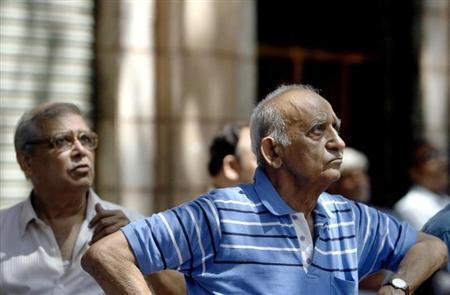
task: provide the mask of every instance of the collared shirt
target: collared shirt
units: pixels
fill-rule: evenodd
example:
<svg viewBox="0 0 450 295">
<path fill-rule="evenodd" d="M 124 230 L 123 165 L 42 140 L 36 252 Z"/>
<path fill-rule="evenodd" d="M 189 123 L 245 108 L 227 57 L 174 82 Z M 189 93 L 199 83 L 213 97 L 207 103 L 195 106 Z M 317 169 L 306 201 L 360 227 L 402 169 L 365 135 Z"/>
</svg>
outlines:
<svg viewBox="0 0 450 295">
<path fill-rule="evenodd" d="M 140 270 L 145 274 L 168 268 L 176 269 L 185 274 L 189 294 L 357 294 L 357 282 L 362 277 L 383 268 L 395 270 L 406 252 L 416 241 L 416 231 L 405 223 L 400 223 L 387 215 L 361 204 L 350 201 L 342 197 L 325 193 L 320 195 L 314 213 L 314 243 L 312 253 L 307 248 L 311 246 L 301 224 L 296 225 L 293 221 L 298 214 L 279 195 L 262 170 L 257 169 L 254 184 L 215 190 L 190 202 L 128 225 L 122 229 L 135 255 Z"/>
<path fill-rule="evenodd" d="M 98 202 L 106 209 L 121 209 L 131 221 L 137 220 L 141 216 L 117 205 L 102 200 L 91 190 L 88 195 L 86 213 L 86 218 L 83 222 L 76 240 L 71 261 L 63 261 L 57 242 L 51 228 L 43 221 L 39 219 L 31 203 L 30 198 L 9 208 L 0 210 L 0 294 L 104 294 L 96 282 L 81 267 L 80 261 L 82 256 L 88 247 L 88 242 L 92 239 L 93 230 L 88 227 L 89 222 L 96 215 L 95 206 Z"/>
<path fill-rule="evenodd" d="M 439 211 L 444 208 L 448 204 L 450 204 L 450 197 L 444 194 L 440 195 L 434 193 L 422 186 L 414 185 L 403 198 L 398 201 L 394 206 L 396 212 L 401 219 L 411 224 L 415 229 L 420 230 L 427 221 Z"/>
<path fill-rule="evenodd" d="M 440 211 L 427 222 L 424 226 L 422 230 L 427 233 L 435 236 L 439 238 L 445 242 L 448 248 L 448 254 L 450 258 L 450 204 Z M 450 274 L 450 259 L 449 259 L 446 269 Z"/>
</svg>

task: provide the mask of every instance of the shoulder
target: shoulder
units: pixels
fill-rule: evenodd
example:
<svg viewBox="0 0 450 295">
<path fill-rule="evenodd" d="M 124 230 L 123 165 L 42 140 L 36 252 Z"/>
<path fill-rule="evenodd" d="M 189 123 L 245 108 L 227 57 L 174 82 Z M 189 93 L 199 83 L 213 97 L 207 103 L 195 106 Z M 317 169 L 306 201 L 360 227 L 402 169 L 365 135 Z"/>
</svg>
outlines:
<svg viewBox="0 0 450 295">
<path fill-rule="evenodd" d="M 24 200 L 10 207 L 6 208 L 0 209 L 0 221 L 3 227 L 3 223 L 11 219 L 15 219 L 19 218 L 20 212 L 21 212 L 24 205 L 27 201 L 28 200 Z"/>
<path fill-rule="evenodd" d="M 27 201 L 25 200 L 14 205 L 8 208 L 2 209 L 0 211 L 0 241 L 2 236 L 8 236 L 6 243 L 0 243 L 0 248 L 6 247 L 9 242 L 16 241 L 19 235 L 22 231 L 23 226 L 28 220 L 24 220 L 24 216 L 23 209 Z"/>
<path fill-rule="evenodd" d="M 260 201 L 257 197 L 255 193 L 252 185 L 246 185 L 241 185 L 233 187 L 224 188 L 211 190 L 205 195 L 200 197 L 199 200 L 206 199 L 216 204 L 238 204 L 240 203 L 249 204 L 249 205 L 258 203 Z"/>
<path fill-rule="evenodd" d="M 445 233 L 446 232 L 450 232 L 450 205 L 446 205 L 448 206 L 446 207 L 440 211 L 434 216 L 424 225 L 423 230 L 425 232 L 434 235 L 439 236 Z"/>
</svg>

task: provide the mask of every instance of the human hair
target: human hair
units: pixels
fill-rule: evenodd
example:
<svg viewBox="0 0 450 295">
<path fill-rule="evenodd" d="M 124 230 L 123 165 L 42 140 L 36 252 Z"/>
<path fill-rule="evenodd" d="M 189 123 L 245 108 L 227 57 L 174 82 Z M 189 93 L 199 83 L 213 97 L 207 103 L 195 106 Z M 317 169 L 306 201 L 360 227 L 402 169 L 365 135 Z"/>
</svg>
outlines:
<svg viewBox="0 0 450 295">
<path fill-rule="evenodd" d="M 50 120 L 65 114 L 69 113 L 82 116 L 80 109 L 75 104 L 69 103 L 62 103 L 54 102 L 52 103 L 47 103 L 41 104 L 26 112 L 22 115 L 17 125 L 14 136 L 14 144 L 16 152 L 18 151 L 22 151 L 28 154 L 32 154 L 34 146 L 26 143 L 39 139 L 42 135 L 42 129 L 44 121 Z"/>
<path fill-rule="evenodd" d="M 209 149 L 210 157 L 208 165 L 208 170 L 211 177 L 215 176 L 220 172 L 223 163 L 223 159 L 228 155 L 236 155 L 236 148 L 238 144 L 240 137 L 241 130 L 245 127 L 248 127 L 248 124 L 243 122 L 232 123 L 226 124 L 220 132 L 214 137 L 212 141 Z"/>
<path fill-rule="evenodd" d="M 279 143 L 283 146 L 287 146 L 291 143 L 286 131 L 286 119 L 281 110 L 279 110 L 274 102 L 285 93 L 292 91 L 306 91 L 318 94 L 317 90 L 308 85 L 293 84 L 289 85 L 282 85 L 269 94 L 257 104 L 252 113 L 250 120 L 250 128 L 252 148 L 257 160 L 258 166 L 263 166 L 264 162 L 259 147 L 263 138 L 269 136 Z"/>
</svg>

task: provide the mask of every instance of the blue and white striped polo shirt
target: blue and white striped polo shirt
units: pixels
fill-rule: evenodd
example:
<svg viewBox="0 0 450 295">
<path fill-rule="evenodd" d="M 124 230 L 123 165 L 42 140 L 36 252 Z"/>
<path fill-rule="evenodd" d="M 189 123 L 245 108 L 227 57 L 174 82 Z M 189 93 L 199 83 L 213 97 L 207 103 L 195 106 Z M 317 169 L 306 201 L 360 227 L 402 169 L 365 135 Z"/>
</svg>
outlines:
<svg viewBox="0 0 450 295">
<path fill-rule="evenodd" d="M 140 270 L 145 274 L 169 268 L 178 270 L 184 274 L 190 294 L 348 294 L 357 293 L 357 283 L 359 279 L 382 268 L 395 270 L 405 253 L 416 241 L 416 232 L 410 226 L 367 206 L 350 201 L 340 196 L 324 193 L 319 197 L 314 216 L 315 227 L 314 248 L 310 264 L 305 270 L 301 254 L 302 240 L 297 236 L 292 217 L 295 213 L 278 194 L 262 170 L 257 169 L 254 184 L 214 190 L 190 202 L 128 225 L 122 229 L 135 255 Z"/>
</svg>

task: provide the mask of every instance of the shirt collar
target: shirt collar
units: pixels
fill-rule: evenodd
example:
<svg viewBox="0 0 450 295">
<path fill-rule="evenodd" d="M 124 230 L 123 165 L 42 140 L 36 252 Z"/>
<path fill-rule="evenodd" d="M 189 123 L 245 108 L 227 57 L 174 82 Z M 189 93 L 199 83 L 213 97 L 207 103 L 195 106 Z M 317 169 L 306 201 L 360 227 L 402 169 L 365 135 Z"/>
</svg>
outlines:
<svg viewBox="0 0 450 295">
<path fill-rule="evenodd" d="M 32 205 L 31 200 L 33 193 L 31 192 L 29 197 L 25 201 L 20 214 L 20 233 L 22 237 L 25 233 L 27 226 L 31 221 L 39 219 Z M 91 188 L 88 192 L 86 212 L 86 220 L 90 221 L 96 214 L 95 205 L 100 202 L 100 199 L 94 191 Z"/>
<path fill-rule="evenodd" d="M 255 190 L 258 196 L 262 203 L 272 214 L 277 216 L 291 214 L 295 212 L 282 198 L 275 189 L 263 170 L 261 168 L 257 168 L 255 175 Z"/>
<path fill-rule="evenodd" d="M 86 212 L 86 217 L 85 219 L 89 222 L 95 217 L 96 213 L 95 206 L 96 204 L 101 202 L 101 200 L 97 194 L 91 189 L 90 189 L 88 193 L 87 203 Z"/>
<path fill-rule="evenodd" d="M 35 219 L 38 219 L 37 215 L 32 205 L 31 200 L 33 192 L 31 192 L 28 198 L 25 200 L 20 213 L 20 221 L 19 219 L 20 224 L 19 229 L 20 227 L 20 233 L 22 237 L 25 233 L 26 228 L 28 224 L 28 223 Z"/>
<path fill-rule="evenodd" d="M 295 213 L 295 210 L 290 207 L 282 198 L 275 189 L 263 170 L 261 168 L 257 168 L 255 175 L 255 188 L 256 192 L 262 203 L 271 213 L 278 216 L 281 215 L 285 215 Z M 324 192 L 319 197 L 315 209 L 316 214 L 316 218 L 323 219 L 323 218 L 328 219 L 332 218 L 332 214 L 329 210 L 324 203 L 330 196 L 328 193 Z"/>
<path fill-rule="evenodd" d="M 326 200 L 329 200 L 331 195 L 326 192 L 323 192 L 319 197 L 316 204 L 315 210 L 316 216 L 324 218 L 329 219 L 333 217 L 333 213 L 331 213 L 329 209 L 325 204 Z"/>
</svg>

